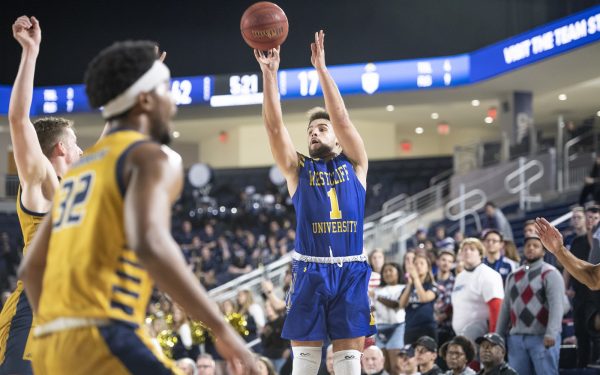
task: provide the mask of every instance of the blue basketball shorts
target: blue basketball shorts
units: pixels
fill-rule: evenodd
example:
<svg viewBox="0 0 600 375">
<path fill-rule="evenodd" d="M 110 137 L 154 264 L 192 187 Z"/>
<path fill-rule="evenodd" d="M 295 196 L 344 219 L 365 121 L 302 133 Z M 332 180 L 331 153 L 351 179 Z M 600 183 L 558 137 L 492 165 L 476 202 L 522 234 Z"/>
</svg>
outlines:
<svg viewBox="0 0 600 375">
<path fill-rule="evenodd" d="M 370 266 L 365 262 L 347 262 L 342 265 L 305 262 L 294 260 L 292 267 L 293 282 L 287 300 L 288 312 L 282 333 L 282 338 L 298 341 L 319 341 L 324 340 L 328 337 L 332 340 L 353 338 L 372 335 L 376 333 L 375 320 L 371 313 L 368 295 L 368 285 L 371 272 Z"/>
</svg>

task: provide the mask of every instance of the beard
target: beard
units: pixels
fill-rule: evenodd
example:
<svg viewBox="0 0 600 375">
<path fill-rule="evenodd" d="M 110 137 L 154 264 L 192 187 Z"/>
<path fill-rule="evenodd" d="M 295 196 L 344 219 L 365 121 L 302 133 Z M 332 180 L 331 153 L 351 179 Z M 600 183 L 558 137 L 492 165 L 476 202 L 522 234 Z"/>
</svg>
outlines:
<svg viewBox="0 0 600 375">
<path fill-rule="evenodd" d="M 168 145 L 171 143 L 172 139 L 171 134 L 168 132 L 166 132 L 160 136 L 159 141 L 160 143 L 164 145 Z"/>
<path fill-rule="evenodd" d="M 539 256 L 529 256 L 525 255 L 525 259 L 526 259 L 528 263 L 533 263 L 543 258 L 543 255 Z"/>
<path fill-rule="evenodd" d="M 309 144 L 309 154 L 312 159 L 316 158 L 320 159 L 324 158 L 328 156 L 333 152 L 333 148 L 324 144 L 320 143 L 319 142 L 319 146 L 316 148 L 311 148 Z"/>
<path fill-rule="evenodd" d="M 158 129 L 155 130 L 151 132 L 151 137 L 156 141 L 163 145 L 168 145 L 170 144 L 172 140 L 171 133 L 168 129 L 169 128 L 165 126 L 164 128 Z"/>
</svg>

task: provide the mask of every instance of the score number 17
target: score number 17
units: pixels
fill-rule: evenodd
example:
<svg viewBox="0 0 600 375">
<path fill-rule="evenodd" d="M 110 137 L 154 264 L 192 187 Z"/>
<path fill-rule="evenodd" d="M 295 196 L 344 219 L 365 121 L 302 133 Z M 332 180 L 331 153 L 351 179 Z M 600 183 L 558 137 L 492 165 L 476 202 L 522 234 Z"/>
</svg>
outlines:
<svg viewBox="0 0 600 375">
<path fill-rule="evenodd" d="M 315 69 L 308 71 L 303 71 L 298 74 L 298 78 L 300 82 L 300 95 L 303 96 L 308 96 L 306 95 L 314 96 L 317 92 L 319 81 L 318 74 Z"/>
</svg>

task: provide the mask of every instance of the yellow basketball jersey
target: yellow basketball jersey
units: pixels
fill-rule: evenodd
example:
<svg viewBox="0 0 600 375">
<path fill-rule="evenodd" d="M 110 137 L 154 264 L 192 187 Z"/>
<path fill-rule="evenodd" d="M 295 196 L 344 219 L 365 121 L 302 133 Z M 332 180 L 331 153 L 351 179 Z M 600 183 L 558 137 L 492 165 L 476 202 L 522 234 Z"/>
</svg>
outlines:
<svg viewBox="0 0 600 375">
<path fill-rule="evenodd" d="M 43 219 L 46 213 L 39 213 L 31 211 L 24 207 L 22 202 L 21 191 L 21 187 L 19 186 L 17 197 L 17 202 L 16 206 L 18 218 L 23 236 L 24 243 L 23 252 L 25 253 L 33 237 L 36 232 L 39 225 Z"/>
<path fill-rule="evenodd" d="M 153 285 L 149 275 L 141 265 L 134 251 L 128 248 L 124 228 L 124 199 L 125 187 L 122 181 L 122 166 L 128 152 L 137 143 L 149 141 L 148 137 L 136 131 L 124 130 L 111 133 L 87 150 L 62 180 L 55 197 L 51 214 L 53 226 L 49 247 L 37 322 L 42 324 L 60 317 L 77 317 L 115 319 L 142 325 Z"/>
</svg>

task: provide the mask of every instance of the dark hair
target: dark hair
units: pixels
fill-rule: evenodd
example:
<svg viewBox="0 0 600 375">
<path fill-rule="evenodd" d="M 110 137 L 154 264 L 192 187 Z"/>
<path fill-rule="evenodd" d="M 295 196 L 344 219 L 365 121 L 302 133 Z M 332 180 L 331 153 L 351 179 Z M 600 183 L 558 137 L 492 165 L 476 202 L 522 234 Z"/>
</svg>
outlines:
<svg viewBox="0 0 600 375">
<path fill-rule="evenodd" d="M 493 208 L 496 208 L 496 206 L 493 202 L 489 201 L 488 200 L 485 204 L 486 207 L 489 206 Z"/>
<path fill-rule="evenodd" d="M 590 205 L 592 206 L 588 206 L 585 210 L 586 214 L 588 212 L 595 213 L 599 213 L 600 211 L 600 206 L 594 205 Z"/>
<path fill-rule="evenodd" d="M 392 267 L 396 269 L 398 274 L 398 284 L 402 283 L 403 278 L 403 274 L 401 266 L 398 263 L 394 262 L 387 262 L 385 263 L 384 263 L 381 269 L 381 278 L 380 287 L 384 287 L 384 286 L 388 285 L 384 280 L 383 275 L 383 271 L 386 266 L 388 266 Z"/>
<path fill-rule="evenodd" d="M 42 151 L 46 157 L 50 157 L 55 145 L 60 142 L 65 133 L 66 128 L 72 128 L 73 122 L 64 118 L 56 117 L 44 117 L 33 122 L 33 123 Z"/>
<path fill-rule="evenodd" d="M 434 283 L 434 278 L 432 272 L 432 264 L 431 260 L 426 252 L 422 251 L 417 251 L 419 252 L 415 252 L 415 257 L 413 261 L 413 263 L 415 262 L 417 258 L 424 258 L 428 266 L 429 270 L 424 280 L 424 283 Z"/>
<path fill-rule="evenodd" d="M 476 350 L 474 345 L 471 340 L 464 336 L 455 336 L 453 339 L 445 343 L 440 349 L 440 353 L 441 357 L 445 359 L 447 350 L 450 345 L 456 345 L 460 346 L 463 350 L 465 354 L 467 360 L 467 364 L 471 362 L 474 359 Z"/>
<path fill-rule="evenodd" d="M 492 228 L 493 229 L 485 229 L 482 236 L 482 240 L 485 240 L 489 234 L 495 234 L 500 237 L 500 241 L 503 241 L 504 239 L 502 234 L 497 230 Z"/>
<path fill-rule="evenodd" d="M 309 120 L 308 122 L 309 126 L 314 120 L 321 119 L 325 119 L 329 121 L 330 121 L 330 117 L 327 111 L 324 109 L 320 107 L 316 107 L 308 111 Z"/>
<path fill-rule="evenodd" d="M 150 69 L 157 57 L 155 49 L 156 43 L 148 41 L 125 41 L 115 43 L 109 47 L 101 51 L 88 65 L 84 78 L 86 88 L 86 92 L 90 104 L 93 108 L 97 108 L 107 104 L 108 102 L 124 92 L 146 72 Z M 120 117 L 128 111 L 112 117 Z"/>
</svg>

